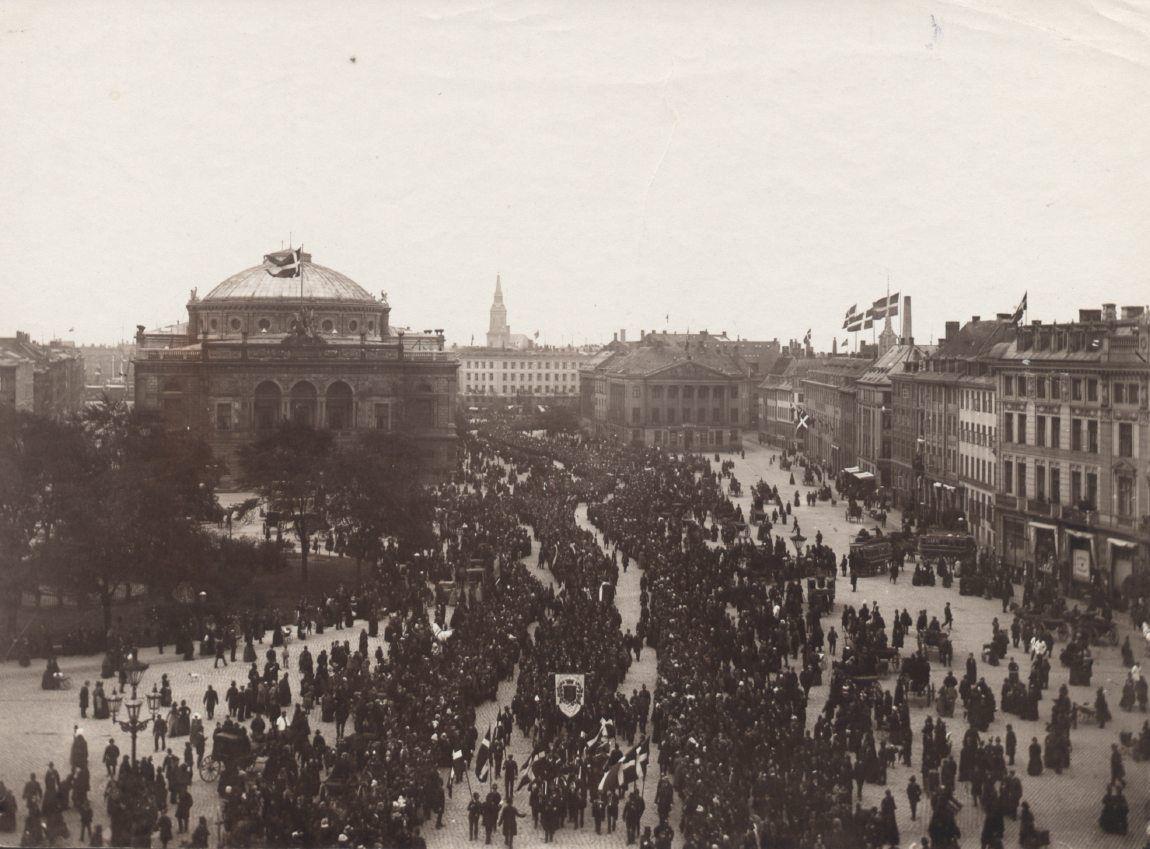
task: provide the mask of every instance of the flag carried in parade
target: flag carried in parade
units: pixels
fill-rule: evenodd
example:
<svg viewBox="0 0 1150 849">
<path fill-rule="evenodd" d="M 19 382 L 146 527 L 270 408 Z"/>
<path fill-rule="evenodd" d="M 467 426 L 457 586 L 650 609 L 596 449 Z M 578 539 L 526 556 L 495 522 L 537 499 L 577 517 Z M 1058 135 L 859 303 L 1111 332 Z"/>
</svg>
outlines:
<svg viewBox="0 0 1150 849">
<path fill-rule="evenodd" d="M 534 766 L 539 758 L 546 752 L 546 746 L 540 745 L 536 746 L 522 768 L 521 775 L 517 788 L 521 790 L 530 784 L 534 781 Z"/>
<path fill-rule="evenodd" d="M 583 708 L 585 696 L 585 679 L 583 673 L 555 673 L 555 686 L 556 702 L 561 712 L 568 717 L 574 717 Z"/>
<path fill-rule="evenodd" d="M 490 725 L 484 736 L 480 744 L 476 755 L 475 772 L 477 779 L 482 782 L 487 782 L 490 770 L 489 766 L 491 750 L 491 730 Z"/>
<path fill-rule="evenodd" d="M 279 278 L 289 278 L 300 277 L 302 270 L 302 246 L 296 249 L 276 252 L 265 255 L 265 270 L 271 276 Z"/>
<path fill-rule="evenodd" d="M 1011 317 L 1011 324 L 1017 324 L 1022 320 L 1023 316 L 1027 309 L 1028 293 L 1024 291 L 1024 295 L 1013 313 Z"/>
<path fill-rule="evenodd" d="M 645 776 L 646 767 L 649 757 L 649 741 L 644 737 L 638 744 L 631 749 L 623 759 L 620 774 L 620 780 L 624 786 L 632 782 L 641 781 Z"/>
</svg>

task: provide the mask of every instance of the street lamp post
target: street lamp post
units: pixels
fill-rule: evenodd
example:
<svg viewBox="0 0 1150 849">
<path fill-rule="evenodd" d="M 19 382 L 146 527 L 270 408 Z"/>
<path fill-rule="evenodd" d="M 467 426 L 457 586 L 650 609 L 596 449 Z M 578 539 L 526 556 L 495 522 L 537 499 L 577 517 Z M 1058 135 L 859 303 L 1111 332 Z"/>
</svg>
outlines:
<svg viewBox="0 0 1150 849">
<path fill-rule="evenodd" d="M 160 701 L 159 693 L 154 692 L 147 695 L 147 703 L 152 716 L 141 720 L 140 715 L 143 702 L 138 696 L 138 687 L 143 674 L 148 669 L 148 664 L 140 662 L 133 654 L 123 668 L 132 690 L 131 698 L 125 700 L 122 693 L 114 693 L 109 699 L 113 721 L 126 733 L 131 736 L 131 761 L 134 765 L 137 760 L 137 738 L 139 733 L 147 728 L 153 720 Z M 129 718 L 125 721 L 118 720 L 118 713 L 122 702 Z"/>
</svg>

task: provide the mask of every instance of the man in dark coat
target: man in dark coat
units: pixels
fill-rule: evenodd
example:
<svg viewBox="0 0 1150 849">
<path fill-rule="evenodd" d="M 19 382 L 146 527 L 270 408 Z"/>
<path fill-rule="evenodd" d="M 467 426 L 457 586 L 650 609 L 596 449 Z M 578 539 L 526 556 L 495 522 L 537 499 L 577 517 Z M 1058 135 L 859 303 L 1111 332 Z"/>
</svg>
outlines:
<svg viewBox="0 0 1150 849">
<path fill-rule="evenodd" d="M 627 837 L 626 841 L 628 845 L 634 843 L 638 838 L 640 823 L 645 807 L 645 802 L 636 788 L 632 790 L 625 803 L 623 813 Z"/>
<path fill-rule="evenodd" d="M 519 812 L 512 802 L 509 801 L 504 804 L 499 816 L 499 820 L 505 840 L 505 844 L 509 849 L 513 849 L 513 844 L 514 838 L 517 833 L 517 820 L 526 816 L 526 814 Z"/>
</svg>

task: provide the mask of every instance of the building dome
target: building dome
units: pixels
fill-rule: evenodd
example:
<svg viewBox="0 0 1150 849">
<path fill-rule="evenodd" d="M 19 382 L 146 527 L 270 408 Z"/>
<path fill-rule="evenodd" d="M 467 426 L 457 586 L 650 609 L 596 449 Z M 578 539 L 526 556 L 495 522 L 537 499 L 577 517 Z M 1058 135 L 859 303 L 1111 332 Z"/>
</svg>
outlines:
<svg viewBox="0 0 1150 849">
<path fill-rule="evenodd" d="M 233 275 L 217 285 L 202 300 L 206 302 L 244 300 L 301 300 L 310 301 L 337 301 L 346 303 L 377 304 L 377 300 L 358 284 L 343 274 L 312 262 L 310 254 L 301 252 L 299 264 L 302 274 L 294 274 L 294 251 L 280 251 L 265 256 L 262 263 Z"/>
</svg>

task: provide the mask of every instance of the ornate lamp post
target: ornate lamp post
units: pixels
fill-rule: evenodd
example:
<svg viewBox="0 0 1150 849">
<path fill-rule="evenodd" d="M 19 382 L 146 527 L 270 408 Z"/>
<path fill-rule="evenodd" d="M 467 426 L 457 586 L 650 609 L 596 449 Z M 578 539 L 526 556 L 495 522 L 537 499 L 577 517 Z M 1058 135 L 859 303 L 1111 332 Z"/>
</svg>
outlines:
<svg viewBox="0 0 1150 849">
<path fill-rule="evenodd" d="M 116 693 L 109 699 L 112 712 L 113 721 L 117 723 L 124 732 L 131 735 L 131 760 L 134 765 L 137 759 L 137 736 L 151 723 L 159 703 L 159 697 L 157 693 L 148 694 L 147 699 L 148 705 L 153 717 L 140 719 L 140 714 L 143 703 L 137 693 L 139 684 L 143 674 L 148 669 L 148 664 L 140 662 L 133 654 L 123 668 L 132 690 L 131 698 L 125 700 L 122 694 Z M 128 720 L 123 722 L 117 718 L 121 701 L 127 712 Z"/>
</svg>

